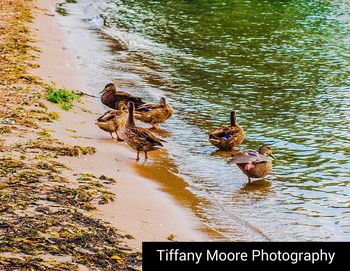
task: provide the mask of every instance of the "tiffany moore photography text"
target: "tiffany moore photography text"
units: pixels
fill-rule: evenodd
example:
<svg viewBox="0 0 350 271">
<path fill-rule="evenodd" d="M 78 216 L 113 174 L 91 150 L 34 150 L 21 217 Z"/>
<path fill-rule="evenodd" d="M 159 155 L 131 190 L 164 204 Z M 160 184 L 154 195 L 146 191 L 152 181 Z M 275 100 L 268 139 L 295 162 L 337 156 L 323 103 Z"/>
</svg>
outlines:
<svg viewBox="0 0 350 271">
<path fill-rule="evenodd" d="M 332 264 L 336 255 L 335 252 L 327 251 L 320 249 L 316 251 L 304 252 L 288 252 L 279 250 L 275 251 L 267 251 L 263 249 L 253 249 L 247 252 L 246 251 L 240 252 L 232 252 L 222 251 L 215 249 L 208 249 L 203 252 L 199 252 L 183 251 L 179 249 L 157 249 L 157 253 L 159 257 L 159 262 L 189 262 L 197 264 L 204 262 L 281 262 L 293 264 L 304 263 L 309 263 L 313 264 L 318 263 L 325 263 Z"/>
</svg>

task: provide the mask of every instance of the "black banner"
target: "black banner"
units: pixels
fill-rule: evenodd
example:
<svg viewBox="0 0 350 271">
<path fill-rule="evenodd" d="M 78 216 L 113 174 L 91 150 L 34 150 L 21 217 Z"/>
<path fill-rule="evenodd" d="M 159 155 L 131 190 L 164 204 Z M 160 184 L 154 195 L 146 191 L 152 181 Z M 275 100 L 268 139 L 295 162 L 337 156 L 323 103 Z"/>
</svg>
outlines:
<svg viewBox="0 0 350 271">
<path fill-rule="evenodd" d="M 143 242 L 143 271 L 164 270 L 191 270 L 191 271 L 207 269 L 220 268 L 216 270 L 227 270 L 233 267 L 279 267 L 287 269 L 296 268 L 301 266 L 313 269 L 312 267 L 319 268 L 322 266 L 332 268 L 344 266 L 348 265 L 350 258 L 350 242 Z"/>
</svg>

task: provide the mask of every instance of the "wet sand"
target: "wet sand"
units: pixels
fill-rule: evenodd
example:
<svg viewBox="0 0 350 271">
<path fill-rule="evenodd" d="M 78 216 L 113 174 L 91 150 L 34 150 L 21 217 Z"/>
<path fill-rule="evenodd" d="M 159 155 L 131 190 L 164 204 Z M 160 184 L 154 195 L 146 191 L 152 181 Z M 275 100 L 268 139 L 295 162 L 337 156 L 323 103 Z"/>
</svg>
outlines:
<svg viewBox="0 0 350 271">
<path fill-rule="evenodd" d="M 166 241 L 169 234 L 175 234 L 177 241 L 203 240 L 208 238 L 198 229 L 202 226 L 189 209 L 183 207 L 172 197 L 162 191 L 162 186 L 146 178 L 153 175 L 150 171 L 153 160 L 146 162 L 146 166 L 142 167 L 143 159 L 139 162 L 134 161 L 135 153 L 124 144 L 111 139 L 108 134 L 98 129 L 94 124 L 95 120 L 104 110 L 99 100 L 91 97 L 84 96 L 80 102 L 69 112 L 64 111 L 58 106 L 48 103 L 49 111 L 57 111 L 61 118 L 46 128 L 53 129 L 52 135 L 67 144 L 92 146 L 97 149 L 97 153 L 89 157 L 71 158 L 64 157 L 64 161 L 74 170 L 67 175 L 80 171 L 86 171 L 98 176 L 103 174 L 117 179 L 117 184 L 113 186 L 112 190 L 116 195 L 116 202 L 100 207 L 94 215 L 108 222 L 124 233 L 130 234 L 136 239 L 131 239 L 128 245 L 140 250 L 142 241 Z M 80 71 L 76 57 L 67 47 L 67 34 L 57 24 L 55 20 L 54 5 L 57 1 L 53 0 L 39 0 L 37 5 L 41 8 L 37 12 L 33 25 L 33 29 L 38 29 L 37 34 L 39 42 L 37 44 L 41 51 L 39 58 L 40 68 L 32 72 L 48 82 L 54 81 L 59 86 L 63 86 L 72 89 L 84 90 L 84 74 Z"/>
</svg>

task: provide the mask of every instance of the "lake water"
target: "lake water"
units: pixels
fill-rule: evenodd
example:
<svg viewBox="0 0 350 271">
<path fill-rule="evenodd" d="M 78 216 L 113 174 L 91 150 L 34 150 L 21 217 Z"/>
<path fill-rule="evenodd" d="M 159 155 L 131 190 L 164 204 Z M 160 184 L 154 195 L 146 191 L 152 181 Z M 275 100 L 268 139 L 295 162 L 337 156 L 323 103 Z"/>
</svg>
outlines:
<svg viewBox="0 0 350 271">
<path fill-rule="evenodd" d="M 350 1 L 295 0 L 291 1 L 236 0 L 200 1 L 178 0 L 174 1 L 110 0 L 93 1 L 94 5 L 87 8 L 91 0 L 67 1 L 57 6 L 60 15 L 59 21 L 71 34 L 71 46 L 79 56 L 80 62 L 88 74 L 87 89 L 96 95 L 108 81 L 114 81 L 121 89 L 143 97 L 148 101 L 156 101 L 162 96 L 166 96 L 177 112 L 162 128 L 160 135 L 167 139 L 166 149 L 147 164 L 136 166 L 141 171 L 164 171 L 160 174 L 148 173 L 149 177 L 164 184 L 164 189 L 191 209 L 216 237 L 226 240 L 322 240 L 350 240 L 350 55 Z M 246 137 L 240 150 L 256 150 L 263 143 L 270 144 L 278 160 L 274 162 L 274 171 L 267 179 L 248 186 L 246 178 L 235 165 L 226 165 L 230 153 L 217 151 L 207 140 L 208 132 L 229 122 L 229 113 L 233 110 L 237 111 L 239 124 L 245 129 Z M 93 15 L 94 9 L 103 20 L 81 20 Z"/>
</svg>

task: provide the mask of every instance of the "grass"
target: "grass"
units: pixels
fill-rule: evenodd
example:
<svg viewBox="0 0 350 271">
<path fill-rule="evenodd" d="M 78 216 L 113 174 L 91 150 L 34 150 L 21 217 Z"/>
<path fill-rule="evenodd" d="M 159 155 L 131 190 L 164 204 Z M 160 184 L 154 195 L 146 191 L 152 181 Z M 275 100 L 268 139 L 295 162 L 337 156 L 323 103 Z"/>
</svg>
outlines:
<svg viewBox="0 0 350 271">
<path fill-rule="evenodd" d="M 47 100 L 54 103 L 62 105 L 62 109 L 68 111 L 72 109 L 74 101 L 78 101 L 80 99 L 80 95 L 78 95 L 76 91 L 72 90 L 69 90 L 65 88 L 56 88 L 54 83 L 48 88 Z"/>
</svg>

